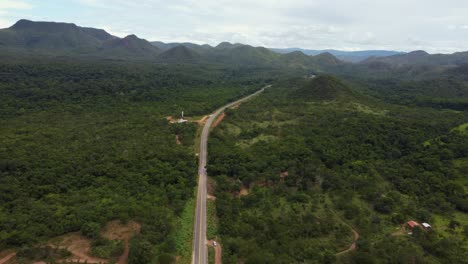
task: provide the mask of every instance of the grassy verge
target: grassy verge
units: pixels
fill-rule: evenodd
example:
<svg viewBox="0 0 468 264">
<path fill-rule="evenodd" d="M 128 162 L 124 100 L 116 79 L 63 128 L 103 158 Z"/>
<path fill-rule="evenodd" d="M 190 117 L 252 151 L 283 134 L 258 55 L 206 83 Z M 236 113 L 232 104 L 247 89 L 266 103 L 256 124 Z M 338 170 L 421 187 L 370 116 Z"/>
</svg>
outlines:
<svg viewBox="0 0 468 264">
<path fill-rule="evenodd" d="M 208 263 L 211 264 L 215 264 L 215 251 L 213 247 L 208 247 Z"/>
<path fill-rule="evenodd" d="M 216 214 L 215 201 L 209 200 L 207 202 L 207 235 L 208 239 L 212 239 L 216 237 L 218 234 L 218 219 Z"/>
<path fill-rule="evenodd" d="M 196 199 L 196 193 L 195 196 L 188 201 L 187 202 L 178 224 L 178 230 L 175 236 L 176 247 L 178 256 L 180 256 L 180 261 L 178 262 L 183 264 L 191 262 L 192 244 L 193 233 L 194 221 L 194 214 Z"/>
</svg>

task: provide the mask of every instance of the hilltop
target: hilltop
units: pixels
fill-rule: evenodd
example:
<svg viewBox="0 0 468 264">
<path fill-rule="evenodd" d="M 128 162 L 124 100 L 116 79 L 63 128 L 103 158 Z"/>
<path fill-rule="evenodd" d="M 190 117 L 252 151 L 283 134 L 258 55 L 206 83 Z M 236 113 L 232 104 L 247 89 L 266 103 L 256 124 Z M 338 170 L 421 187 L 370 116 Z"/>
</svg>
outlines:
<svg viewBox="0 0 468 264">
<path fill-rule="evenodd" d="M 327 75 L 323 75 L 304 81 L 299 89 L 293 92 L 293 97 L 301 98 L 307 101 L 325 101 L 342 100 L 346 100 L 353 99 L 354 95 L 351 89 L 345 84 L 340 80 L 335 77 Z"/>
</svg>

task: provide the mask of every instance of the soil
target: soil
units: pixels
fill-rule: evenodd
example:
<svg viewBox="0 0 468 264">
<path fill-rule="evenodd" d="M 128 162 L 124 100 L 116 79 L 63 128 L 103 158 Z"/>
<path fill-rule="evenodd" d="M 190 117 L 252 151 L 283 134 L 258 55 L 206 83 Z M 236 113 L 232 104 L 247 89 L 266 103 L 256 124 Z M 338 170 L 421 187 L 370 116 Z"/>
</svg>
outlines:
<svg viewBox="0 0 468 264">
<path fill-rule="evenodd" d="M 215 201 L 216 199 L 216 197 L 211 195 L 207 194 L 207 200 Z"/>
<path fill-rule="evenodd" d="M 240 197 L 245 196 L 249 194 L 249 190 L 243 185 L 242 184 L 239 194 Z"/>
<path fill-rule="evenodd" d="M 218 241 L 216 247 L 213 247 L 213 240 L 208 240 L 208 246 L 210 246 L 214 248 L 215 252 L 215 264 L 222 264 L 222 248 L 220 243 Z"/>
<path fill-rule="evenodd" d="M 213 196 L 214 196 L 215 191 L 216 187 L 216 181 L 214 180 L 210 177 L 208 177 L 207 184 L 207 194 Z"/>
<path fill-rule="evenodd" d="M 347 249 L 337 253 L 336 255 L 338 256 L 339 255 L 345 254 L 351 251 L 354 251 L 357 247 L 356 243 L 359 238 L 359 234 L 355 229 L 350 226 L 352 229 L 352 233 L 353 231 L 354 238 L 353 242 Z"/>
<path fill-rule="evenodd" d="M 279 174 L 281 180 L 283 180 L 287 177 L 289 176 L 289 172 L 287 171 L 283 171 L 285 172 L 281 172 L 280 175 Z"/>
<path fill-rule="evenodd" d="M 181 141 L 180 140 L 179 135 L 177 135 L 175 136 L 176 140 L 176 144 L 178 145 L 181 145 Z"/>
<path fill-rule="evenodd" d="M 203 126 L 206 122 L 206 121 L 209 117 L 209 115 L 207 115 L 205 116 L 199 120 L 197 122 L 199 126 Z"/>
<path fill-rule="evenodd" d="M 9 262 L 8 261 L 12 259 L 12 258 L 16 256 L 16 252 L 6 251 L 0 253 L 0 264 L 4 264 Z"/>
<path fill-rule="evenodd" d="M 101 233 L 103 237 L 112 240 L 124 240 L 124 251 L 122 255 L 118 259 L 117 264 L 124 264 L 128 263 L 129 247 L 129 241 L 135 234 L 140 232 L 141 226 L 138 222 L 130 221 L 126 224 L 122 224 L 119 220 L 115 220 L 107 223 L 105 227 Z"/>
<path fill-rule="evenodd" d="M 108 260 L 94 257 L 90 256 L 91 246 L 91 240 L 83 236 L 80 233 L 76 232 L 74 233 L 70 233 L 59 237 L 54 239 L 55 243 L 49 243 L 53 246 L 57 246 L 61 248 L 65 248 L 72 253 L 73 256 L 62 261 L 68 262 L 66 261 L 94 263 L 96 264 L 101 263 L 108 263 Z"/>
<path fill-rule="evenodd" d="M 226 115 L 225 113 L 222 113 L 213 124 L 213 127 L 215 127 L 223 120 Z"/>
</svg>

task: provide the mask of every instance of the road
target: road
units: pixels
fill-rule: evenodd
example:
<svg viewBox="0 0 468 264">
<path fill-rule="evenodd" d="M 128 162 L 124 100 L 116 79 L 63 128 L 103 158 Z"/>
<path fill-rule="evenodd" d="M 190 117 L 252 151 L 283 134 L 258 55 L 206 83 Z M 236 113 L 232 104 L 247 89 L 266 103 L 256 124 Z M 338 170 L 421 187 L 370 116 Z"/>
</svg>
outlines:
<svg viewBox="0 0 468 264">
<path fill-rule="evenodd" d="M 207 258 L 206 231 L 206 209 L 207 187 L 207 174 L 205 169 L 207 162 L 207 143 L 210 130 L 212 124 L 218 115 L 224 111 L 225 109 L 247 100 L 256 95 L 264 91 L 264 89 L 271 86 L 267 86 L 250 95 L 236 101 L 228 104 L 218 109 L 212 114 L 210 116 L 206 122 L 202 132 L 200 145 L 199 162 L 199 168 L 198 172 L 199 176 L 196 209 L 195 213 L 194 236 L 193 243 L 192 264 L 204 264 L 208 263 Z"/>
</svg>

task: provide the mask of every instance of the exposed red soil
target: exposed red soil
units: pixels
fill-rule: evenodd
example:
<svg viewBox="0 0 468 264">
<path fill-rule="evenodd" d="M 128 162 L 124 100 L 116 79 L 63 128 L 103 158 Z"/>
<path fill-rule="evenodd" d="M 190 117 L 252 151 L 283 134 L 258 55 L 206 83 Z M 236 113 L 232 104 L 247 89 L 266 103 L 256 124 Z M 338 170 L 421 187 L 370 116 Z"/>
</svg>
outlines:
<svg viewBox="0 0 468 264">
<path fill-rule="evenodd" d="M 214 194 L 216 189 L 216 181 L 209 177 L 208 176 L 207 185 L 207 195 L 209 196 L 213 196 L 214 198 Z"/>
<path fill-rule="evenodd" d="M 281 180 L 284 181 L 285 178 L 289 176 L 289 175 L 288 171 L 283 171 L 285 172 L 281 172 L 280 175 L 279 174 Z"/>
<path fill-rule="evenodd" d="M 225 113 L 222 113 L 213 124 L 213 127 L 215 127 L 223 120 L 226 115 Z"/>
<path fill-rule="evenodd" d="M 8 261 L 12 259 L 12 258 L 16 256 L 16 252 L 13 252 L 7 251 L 1 254 L 0 255 L 1 256 L 0 260 L 0 264 L 4 264 L 9 262 Z"/>
<path fill-rule="evenodd" d="M 354 251 L 357 247 L 356 243 L 359 238 L 359 233 L 354 229 L 352 229 L 353 234 L 354 236 L 354 240 L 353 242 L 347 249 L 340 252 L 335 255 L 341 255 L 347 253 L 351 251 Z"/>
<path fill-rule="evenodd" d="M 80 233 L 76 232 L 74 233 L 70 233 L 59 237 L 53 240 L 59 241 L 50 245 L 52 246 L 56 246 L 60 248 L 64 248 L 71 252 L 73 256 L 60 262 L 70 262 L 70 261 L 79 263 L 82 262 L 92 263 L 96 264 L 101 263 L 108 263 L 108 260 L 94 257 L 90 256 L 91 246 L 91 240 L 83 236 Z"/>
<path fill-rule="evenodd" d="M 205 116 L 199 120 L 197 122 L 199 126 L 203 126 L 206 122 L 206 121 L 209 117 L 209 115 L 207 115 Z"/>
<path fill-rule="evenodd" d="M 243 185 L 242 185 L 239 193 L 239 197 L 245 196 L 249 194 L 249 190 Z"/>
<path fill-rule="evenodd" d="M 135 234 L 140 232 L 142 226 L 138 223 L 130 220 L 127 224 L 123 224 L 116 220 L 107 223 L 105 227 L 101 233 L 103 237 L 112 240 L 124 240 L 124 251 L 122 255 L 118 259 L 117 264 L 124 264 L 128 263 L 129 247 L 129 241 Z"/>
<path fill-rule="evenodd" d="M 210 246 L 214 248 L 215 252 L 215 264 L 222 264 L 222 248 L 220 243 L 218 241 L 216 247 L 213 247 L 213 240 L 208 240 L 207 243 Z"/>
<path fill-rule="evenodd" d="M 359 238 L 359 234 L 352 226 L 347 223 L 333 210 L 331 210 L 342 224 L 347 226 L 352 230 L 354 238 L 353 237 L 353 241 L 351 244 L 348 248 L 336 253 L 336 257 L 337 256 L 348 253 L 348 252 L 356 250 L 357 246 L 357 241 Z"/>
</svg>

